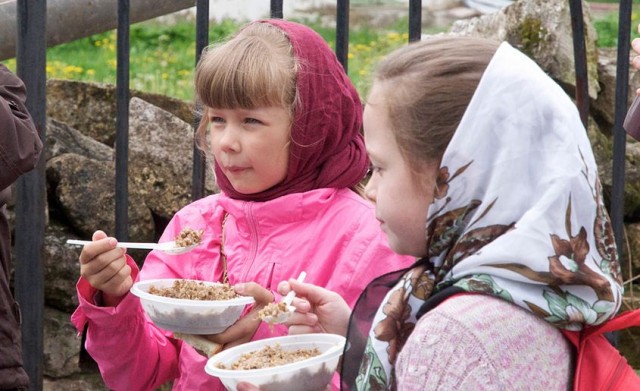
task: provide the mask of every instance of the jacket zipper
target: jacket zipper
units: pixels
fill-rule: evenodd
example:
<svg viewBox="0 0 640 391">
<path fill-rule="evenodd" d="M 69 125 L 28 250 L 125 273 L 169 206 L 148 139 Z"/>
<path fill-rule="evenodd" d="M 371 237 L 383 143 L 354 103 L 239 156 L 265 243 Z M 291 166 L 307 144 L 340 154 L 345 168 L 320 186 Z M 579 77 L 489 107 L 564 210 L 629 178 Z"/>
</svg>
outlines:
<svg viewBox="0 0 640 391">
<path fill-rule="evenodd" d="M 253 267 L 256 257 L 257 252 L 258 242 L 257 230 L 253 213 L 253 203 L 248 202 L 247 204 L 246 213 L 248 228 L 250 232 L 250 247 L 247 262 L 248 265 L 245 269 L 243 277 L 243 281 L 246 281 L 249 274 Z"/>
</svg>

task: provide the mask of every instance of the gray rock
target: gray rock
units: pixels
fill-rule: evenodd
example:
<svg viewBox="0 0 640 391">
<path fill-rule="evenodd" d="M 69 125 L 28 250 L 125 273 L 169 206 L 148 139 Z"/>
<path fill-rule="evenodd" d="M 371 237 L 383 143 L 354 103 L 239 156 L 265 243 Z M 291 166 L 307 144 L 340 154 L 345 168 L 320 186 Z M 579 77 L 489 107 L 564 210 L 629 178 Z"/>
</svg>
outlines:
<svg viewBox="0 0 640 391">
<path fill-rule="evenodd" d="M 531 57 L 548 73 L 555 79 L 566 86 L 575 86 L 575 74 L 571 22 L 569 2 L 562 0 L 519 0 L 497 12 L 466 20 L 460 20 L 453 23 L 450 32 L 455 34 L 488 37 L 499 40 L 505 40 Z M 593 25 L 588 7 L 584 7 L 585 33 L 585 43 L 587 54 L 587 61 L 589 92 L 590 97 L 596 98 L 599 91 L 597 68 L 596 33 Z"/>
<path fill-rule="evenodd" d="M 96 83 L 85 83 L 76 81 L 51 79 L 47 83 L 47 112 L 49 116 L 67 124 L 88 136 L 104 144 L 112 147 L 115 140 L 116 112 L 115 103 L 115 87 Z"/>
<path fill-rule="evenodd" d="M 191 126 L 172 114 L 138 98 L 132 98 L 130 104 L 130 138 L 129 142 L 131 179 L 136 186 L 142 190 L 147 206 L 157 215 L 165 219 L 169 219 L 181 208 L 191 202 L 191 192 L 193 157 L 194 132 Z M 209 192 L 213 192 L 213 180 L 210 175 L 207 188 Z"/>
<path fill-rule="evenodd" d="M 52 118 L 48 118 L 47 123 L 47 138 L 46 159 L 47 161 L 53 158 L 66 153 L 73 153 L 96 160 L 103 161 L 112 161 L 114 158 L 114 150 L 111 148 L 83 134 L 79 131 L 64 123 Z"/>
<path fill-rule="evenodd" d="M 43 391 L 107 391 L 109 390 L 103 382 L 99 372 L 95 371 L 96 372 L 84 372 L 76 374 L 75 375 L 63 378 L 51 378 L 45 377 L 43 383 Z"/>
<path fill-rule="evenodd" d="M 611 48 L 606 48 L 598 50 L 598 76 L 600 92 L 596 100 L 591 100 L 591 112 L 601 125 L 604 133 L 611 134 L 615 118 L 615 103 L 616 87 L 617 65 L 617 49 Z M 628 105 L 630 105 L 635 96 L 636 88 L 633 86 L 640 86 L 640 73 L 634 68 L 630 66 L 629 71 Z M 630 53 L 630 60 L 634 54 Z"/>
<path fill-rule="evenodd" d="M 47 112 L 49 116 L 67 124 L 84 134 L 104 144 L 113 147 L 116 133 L 116 85 L 99 83 L 88 83 L 70 80 L 49 79 L 47 83 Z M 193 123 L 195 117 L 193 104 L 171 97 L 131 90 L 131 97 L 139 97 L 174 114 L 188 123 Z"/>
<path fill-rule="evenodd" d="M 75 286 L 80 274 L 80 265 L 78 259 L 80 251 L 80 247 L 73 247 L 65 244 L 66 239 L 74 237 L 67 226 L 63 225 L 57 221 L 52 219 L 45 229 L 45 239 L 43 257 L 44 262 L 45 286 L 45 304 L 55 309 L 72 313 L 78 305 L 78 301 Z"/>
<path fill-rule="evenodd" d="M 68 313 L 45 307 L 44 314 L 44 374 L 53 377 L 64 377 L 79 372 L 78 362 L 81 340 L 71 322 Z"/>
<path fill-rule="evenodd" d="M 67 219 L 69 226 L 85 238 L 90 238 L 95 230 L 100 229 L 112 235 L 115 230 L 115 172 L 113 163 L 94 160 L 72 153 L 67 153 L 59 156 L 48 161 L 46 172 L 50 195 L 54 200 L 62 215 Z M 129 236 L 132 241 L 153 241 L 155 231 L 151 213 L 145 202 L 143 195 L 130 180 L 129 187 Z"/>
</svg>

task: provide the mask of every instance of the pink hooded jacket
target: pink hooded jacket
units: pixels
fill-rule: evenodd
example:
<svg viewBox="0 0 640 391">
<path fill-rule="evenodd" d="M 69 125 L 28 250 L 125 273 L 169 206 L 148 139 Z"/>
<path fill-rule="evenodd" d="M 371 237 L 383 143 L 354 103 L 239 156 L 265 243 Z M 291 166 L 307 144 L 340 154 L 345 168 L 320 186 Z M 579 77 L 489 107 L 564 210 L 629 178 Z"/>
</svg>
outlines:
<svg viewBox="0 0 640 391">
<path fill-rule="evenodd" d="M 149 253 L 141 272 L 129 258 L 135 279 L 174 278 L 221 281 L 223 270 L 220 254 L 223 220 L 228 213 L 224 231 L 229 283 L 253 281 L 274 292 L 280 281 L 297 277 L 302 270 L 307 272 L 306 281 L 338 292 L 352 307 L 365 286 L 376 276 L 411 265 L 413 258 L 397 256 L 390 249 L 377 221 L 372 205 L 349 189 L 361 181 L 369 164 L 361 132 L 362 108 L 358 94 L 327 43 L 309 27 L 282 20 L 266 20 L 255 23 L 268 23 L 283 31 L 290 40 L 300 67 L 296 75 L 296 88 L 301 104 L 296 109 L 292 125 L 287 176 L 282 182 L 262 192 L 249 194 L 238 193 L 215 163 L 216 178 L 222 192 L 190 204 L 176 214 L 164 232 L 161 241 L 173 240 L 184 227 L 204 230 L 203 242 L 192 252 L 177 257 L 154 252 Z M 145 316 L 137 298 L 128 293 L 116 308 L 95 306 L 95 291 L 85 279 L 78 281 L 79 308 L 72 317 L 73 324 L 81 331 L 88 322 L 86 348 L 99 365 L 104 380 L 109 387 L 117 391 L 152 390 L 172 379 L 175 390 L 224 390 L 219 380 L 206 374 L 204 370 L 206 359 L 189 346 L 173 338 L 171 333 L 157 328 Z M 254 339 L 286 334 L 285 326 L 275 327 L 273 333 L 263 323 L 254 335 Z M 217 88 L 202 82 L 196 88 Z M 239 64 L 237 72 L 249 72 Z M 256 58 L 250 57 L 245 65 L 253 63 Z M 215 106 L 211 102 L 202 101 L 204 105 Z"/>
<path fill-rule="evenodd" d="M 280 281 L 297 277 L 302 270 L 307 272 L 306 281 L 339 292 L 352 307 L 365 286 L 376 276 L 410 265 L 414 258 L 399 256 L 390 250 L 376 220 L 372 205 L 349 189 L 319 189 L 285 196 L 266 202 L 255 202 L 235 200 L 221 194 L 210 196 L 187 206 L 176 214 L 166 229 L 160 241 L 171 240 L 184 228 L 204 229 L 203 242 L 190 253 L 173 256 L 154 251 L 150 253 L 136 279 L 178 278 L 221 281 L 223 268 L 219 261 L 223 218 L 227 212 L 224 248 L 228 258 L 228 275 L 231 284 L 247 281 L 254 281 L 274 291 Z M 95 290 L 82 278 L 77 285 L 80 305 L 71 319 L 79 331 L 89 322 L 86 348 L 99 365 L 105 383 L 113 390 L 152 390 L 173 379 L 173 390 L 201 390 L 224 389 L 219 381 L 204 372 L 206 359 L 188 345 L 172 338 L 172 334 L 155 327 L 145 315 L 136 297 L 128 293 L 117 307 L 99 307 L 94 304 Z M 275 327 L 272 333 L 267 325 L 261 324 L 253 339 L 286 334 L 286 327 Z"/>
</svg>

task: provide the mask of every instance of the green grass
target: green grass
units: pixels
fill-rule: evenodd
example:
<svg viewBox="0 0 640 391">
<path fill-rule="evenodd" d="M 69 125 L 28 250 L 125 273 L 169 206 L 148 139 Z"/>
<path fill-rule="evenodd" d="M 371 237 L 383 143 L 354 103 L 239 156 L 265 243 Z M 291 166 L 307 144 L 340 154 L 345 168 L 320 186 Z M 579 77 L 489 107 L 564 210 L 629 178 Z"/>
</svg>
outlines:
<svg viewBox="0 0 640 391">
<path fill-rule="evenodd" d="M 193 24 L 184 22 L 169 26 L 150 22 L 131 25 L 130 34 L 130 84 L 133 89 L 163 94 L 187 100 L 192 100 L 192 82 L 195 63 L 195 28 Z M 56 78 L 109 83 L 116 83 L 116 34 L 114 30 L 53 47 L 47 50 L 47 78 Z M 236 23 L 229 21 L 211 26 L 209 36 L 211 41 L 219 40 L 238 27 Z"/>
<path fill-rule="evenodd" d="M 593 22 L 598 35 L 598 47 L 617 47 L 618 39 L 618 24 L 619 16 L 617 10 L 602 16 L 598 16 Z M 637 27 L 640 20 L 640 0 L 632 0 L 631 29 L 631 39 L 640 37 L 637 31 Z M 592 0 L 587 3 L 600 3 L 619 4 L 620 0 Z"/>
<path fill-rule="evenodd" d="M 594 26 L 598 35 L 598 47 L 617 47 L 618 41 L 618 21 L 619 17 L 617 13 L 614 12 L 604 16 L 594 21 Z M 640 14 L 638 7 L 634 7 L 634 10 L 631 15 L 631 39 L 640 37 L 637 31 L 637 27 L 640 22 Z"/>
<path fill-rule="evenodd" d="M 186 100 L 193 100 L 193 72 L 195 64 L 195 25 L 189 22 L 179 22 L 170 26 L 151 21 L 132 25 L 130 31 L 130 84 L 133 89 L 162 94 Z M 114 30 L 53 47 L 47 50 L 47 78 L 55 78 L 108 83 L 116 83 L 116 34 Z M 361 94 L 366 94 L 369 75 L 376 60 L 383 55 L 407 42 L 407 20 L 401 20 L 396 25 L 385 31 L 363 28 L 350 31 L 349 75 Z M 218 23 L 210 23 L 209 42 L 216 42 L 236 31 L 242 24 L 228 20 Z M 302 22 L 317 30 L 334 49 L 335 46 L 335 30 L 321 27 L 318 21 L 304 20 Z M 15 70 L 15 58 L 5 62 L 10 69 Z"/>
</svg>

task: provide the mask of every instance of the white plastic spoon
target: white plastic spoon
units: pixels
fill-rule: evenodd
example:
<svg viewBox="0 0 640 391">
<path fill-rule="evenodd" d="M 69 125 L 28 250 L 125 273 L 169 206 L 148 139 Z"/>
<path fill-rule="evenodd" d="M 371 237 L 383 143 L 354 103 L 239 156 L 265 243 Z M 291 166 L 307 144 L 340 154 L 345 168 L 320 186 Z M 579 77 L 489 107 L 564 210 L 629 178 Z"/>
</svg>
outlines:
<svg viewBox="0 0 640 391">
<path fill-rule="evenodd" d="M 268 315 L 261 318 L 264 321 L 270 324 L 282 323 L 285 322 L 292 313 L 297 309 L 291 305 L 292 302 L 295 297 L 295 291 L 291 290 L 283 299 L 280 303 L 285 305 L 286 310 L 284 311 L 278 310 L 277 316 Z M 306 276 L 306 272 L 302 271 L 297 279 L 298 282 L 303 282 Z M 273 304 L 271 305 L 279 306 L 279 304 Z"/>
<path fill-rule="evenodd" d="M 200 243 L 196 243 L 185 247 L 177 247 L 175 241 L 167 241 L 169 242 L 155 243 L 147 243 L 125 242 L 118 242 L 116 247 L 121 247 L 135 249 L 143 249 L 158 250 L 172 255 L 176 255 L 188 252 L 194 248 Z M 71 245 L 83 246 L 92 242 L 90 241 L 70 239 L 65 242 Z"/>
</svg>

